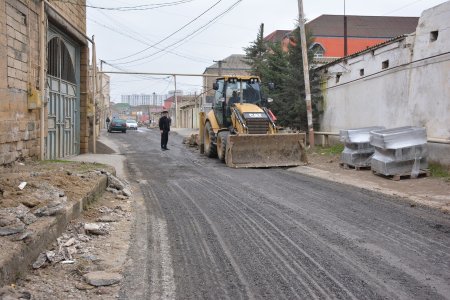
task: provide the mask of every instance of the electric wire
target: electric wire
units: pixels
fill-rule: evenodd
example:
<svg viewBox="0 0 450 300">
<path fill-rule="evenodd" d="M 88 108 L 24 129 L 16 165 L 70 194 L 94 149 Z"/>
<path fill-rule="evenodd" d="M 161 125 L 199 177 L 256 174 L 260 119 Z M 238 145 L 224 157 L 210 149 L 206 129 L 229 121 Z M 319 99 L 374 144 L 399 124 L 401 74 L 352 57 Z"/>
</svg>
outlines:
<svg viewBox="0 0 450 300">
<path fill-rule="evenodd" d="M 149 43 L 145 41 L 135 37 L 116 28 L 112 27 L 109 26 L 96 21 L 90 18 L 88 18 L 88 20 L 111 31 L 121 35 L 129 38 L 137 42 L 147 45 L 149 45 Z M 169 53 L 192 61 L 204 63 L 212 61 L 211 60 L 200 58 L 195 57 L 193 56 L 189 56 L 178 53 L 174 51 L 168 50 Z M 163 49 L 155 46 L 156 49 L 161 50 Z M 110 61 L 112 60 L 107 60 Z"/>
<path fill-rule="evenodd" d="M 175 6 L 191 2 L 195 1 L 193 0 L 181 0 L 172 2 L 152 4 L 140 5 L 134 6 L 112 7 L 104 7 L 91 5 L 87 4 L 79 3 L 73 1 L 67 0 L 54 0 L 54 1 L 80 6 L 96 9 L 102 10 L 117 11 L 140 11 L 151 10 L 159 8 L 171 6 Z"/>
<path fill-rule="evenodd" d="M 415 1 L 403 6 L 389 12 L 382 14 L 383 16 L 392 14 L 392 13 L 396 12 L 405 8 L 413 5 L 419 2 L 425 1 L 423 0 L 418 0 L 416 1 Z"/>
<path fill-rule="evenodd" d="M 123 57 L 115 59 L 109 60 L 112 61 L 116 61 L 121 60 L 135 56 L 140 54 L 150 49 L 155 47 L 155 46 L 160 44 L 166 40 L 182 30 L 197 20 L 202 16 L 219 4 L 222 0 L 218 0 L 217 2 L 213 4 L 213 5 L 196 17 L 175 31 L 152 45 L 144 49 L 130 55 Z"/>
<path fill-rule="evenodd" d="M 239 0 L 234 3 L 228 8 L 224 11 L 206 23 L 181 39 L 169 45 L 164 48 L 149 55 L 136 59 L 125 62 L 116 63 L 116 65 L 125 65 L 134 62 L 141 61 L 147 58 L 149 58 L 158 54 L 176 45 L 181 44 L 179 46 L 183 45 L 181 43 L 193 38 L 205 30 L 212 25 L 218 20 L 223 17 L 238 5 L 243 0 Z"/>
</svg>

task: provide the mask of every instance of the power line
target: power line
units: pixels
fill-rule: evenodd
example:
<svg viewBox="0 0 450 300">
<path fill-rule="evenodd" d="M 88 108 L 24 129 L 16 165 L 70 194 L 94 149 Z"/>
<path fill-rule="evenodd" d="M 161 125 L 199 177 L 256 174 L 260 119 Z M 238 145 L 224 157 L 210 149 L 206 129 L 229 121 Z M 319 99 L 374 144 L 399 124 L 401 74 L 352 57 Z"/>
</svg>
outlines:
<svg viewBox="0 0 450 300">
<path fill-rule="evenodd" d="M 113 7 L 105 7 L 83 4 L 68 0 L 54 0 L 56 1 L 70 4 L 80 6 L 96 9 L 102 10 L 119 11 L 138 11 L 151 10 L 163 7 L 174 6 L 187 3 L 194 1 L 195 0 L 181 0 L 172 2 L 162 3 L 150 4 L 133 6 Z"/>
<path fill-rule="evenodd" d="M 222 1 L 223 0 L 219 0 L 214 4 L 206 10 L 196 17 L 190 21 L 174 32 L 165 37 L 152 45 L 142 50 L 130 55 L 123 57 L 111 60 L 109 61 L 116 61 L 121 60 L 135 56 L 148 50 L 152 48 L 153 48 L 174 35 L 182 30 L 197 20 L 202 16 L 212 9 Z"/>
<path fill-rule="evenodd" d="M 104 24 L 102 24 L 90 18 L 88 18 L 88 20 L 114 32 L 138 42 L 142 43 L 143 44 L 148 45 L 150 44 L 145 41 L 141 40 L 127 33 L 125 33 L 118 29 Z M 194 61 L 199 62 L 209 62 L 210 60 L 199 58 L 197 58 L 193 56 L 189 56 L 178 53 L 177 52 L 168 50 L 167 52 L 168 52 L 174 55 Z M 163 49 L 156 47 L 155 46 L 156 49 L 161 50 Z M 107 60 L 110 61 L 112 60 Z"/>
<path fill-rule="evenodd" d="M 388 15 L 392 13 L 396 12 L 405 8 L 413 5 L 419 2 L 425 1 L 423 0 L 417 0 L 401 7 L 386 13 L 382 14 L 383 15 Z"/>
<path fill-rule="evenodd" d="M 142 61 L 142 60 L 156 55 L 157 54 L 167 50 L 169 48 L 176 45 L 181 43 L 189 39 L 191 39 L 208 28 L 210 26 L 219 19 L 223 17 L 238 5 L 243 0 L 239 0 L 234 3 L 227 9 L 220 14 L 215 17 L 202 26 L 198 28 L 192 32 L 176 42 L 173 43 L 158 51 L 146 56 L 136 59 L 125 62 L 117 63 L 115 64 L 119 65 L 128 64 L 133 62 Z M 181 46 L 180 44 L 178 47 Z"/>
</svg>

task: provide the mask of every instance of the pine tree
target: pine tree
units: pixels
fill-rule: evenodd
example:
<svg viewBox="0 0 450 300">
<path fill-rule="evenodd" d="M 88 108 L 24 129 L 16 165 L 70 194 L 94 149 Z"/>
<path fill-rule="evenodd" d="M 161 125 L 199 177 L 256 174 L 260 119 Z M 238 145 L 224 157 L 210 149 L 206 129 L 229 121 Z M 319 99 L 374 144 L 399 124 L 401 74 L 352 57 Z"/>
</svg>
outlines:
<svg viewBox="0 0 450 300">
<path fill-rule="evenodd" d="M 280 93 L 275 101 L 273 106 L 277 116 L 279 125 L 292 128 L 307 131 L 307 118 L 305 98 L 305 91 L 303 70 L 302 47 L 300 40 L 300 31 L 298 27 L 291 34 L 290 41 L 287 54 L 286 55 L 287 63 L 280 89 Z M 311 35 L 307 35 L 307 44 L 310 45 L 312 41 Z M 312 60 L 312 52 L 308 50 L 308 59 L 310 63 Z"/>
<path fill-rule="evenodd" d="M 287 74 L 289 67 L 287 53 L 283 51 L 282 47 L 280 43 L 272 43 L 268 45 L 268 51 L 265 62 L 262 66 L 262 73 L 261 78 L 264 83 L 273 83 L 275 88 L 272 90 L 268 90 L 266 85 L 263 85 L 263 92 L 275 100 L 270 104 L 270 108 L 278 118 L 278 124 L 282 126 L 286 126 L 285 118 L 281 116 L 287 110 L 285 101 L 282 100 L 284 83 L 287 79 Z"/>
<path fill-rule="evenodd" d="M 252 70 L 252 74 L 260 77 L 263 75 L 261 69 L 264 63 L 265 55 L 267 51 L 266 44 L 264 40 L 264 24 L 262 23 L 261 25 L 255 41 L 253 41 L 249 47 L 243 48 L 246 54 L 245 58 L 248 60 L 247 64 L 251 65 Z"/>
<path fill-rule="evenodd" d="M 261 24 L 256 40 L 248 47 L 244 48 L 248 62 L 252 69 L 252 74 L 259 76 L 263 84 L 263 92 L 274 100 L 269 106 L 276 116 L 278 125 L 285 127 L 307 131 L 307 119 L 304 82 L 302 52 L 302 46 L 300 40 L 300 32 L 298 27 L 291 33 L 289 46 L 287 52 L 283 51 L 281 43 L 268 43 L 264 41 L 264 24 Z M 319 112 L 317 108 L 317 104 L 320 93 L 315 86 L 311 89 L 316 92 L 312 99 L 313 109 L 313 118 L 317 120 Z M 268 91 L 266 83 L 270 82 L 275 84 L 275 89 Z M 307 44 L 310 45 L 313 41 L 310 34 L 307 34 Z M 308 59 L 311 64 L 313 56 L 312 51 L 308 51 Z"/>
</svg>

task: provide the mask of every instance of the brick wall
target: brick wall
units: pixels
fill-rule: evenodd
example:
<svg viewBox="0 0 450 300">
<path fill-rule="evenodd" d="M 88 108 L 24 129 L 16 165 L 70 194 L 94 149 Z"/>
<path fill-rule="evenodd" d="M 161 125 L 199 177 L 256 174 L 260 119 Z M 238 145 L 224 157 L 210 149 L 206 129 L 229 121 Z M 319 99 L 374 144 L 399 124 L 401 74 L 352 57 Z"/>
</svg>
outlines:
<svg viewBox="0 0 450 300">
<path fill-rule="evenodd" d="M 39 89 L 39 14 L 41 1 L 11 0 L 0 1 L 0 164 L 8 164 L 20 158 L 38 158 L 40 151 L 40 129 L 39 110 L 28 110 L 28 90 Z M 77 5 L 56 1 L 50 1 L 55 8 L 60 12 L 71 22 L 73 26 L 85 32 L 86 28 L 85 0 L 75 0 L 82 5 Z M 81 51 L 82 55 L 81 69 L 88 64 L 87 49 L 85 46 Z M 82 79 L 81 88 L 81 106 L 85 106 L 86 99 L 82 92 L 87 90 L 86 84 Z M 81 127 L 83 128 L 86 117 L 82 112 L 81 119 Z M 88 140 L 81 135 L 80 140 Z"/>
</svg>

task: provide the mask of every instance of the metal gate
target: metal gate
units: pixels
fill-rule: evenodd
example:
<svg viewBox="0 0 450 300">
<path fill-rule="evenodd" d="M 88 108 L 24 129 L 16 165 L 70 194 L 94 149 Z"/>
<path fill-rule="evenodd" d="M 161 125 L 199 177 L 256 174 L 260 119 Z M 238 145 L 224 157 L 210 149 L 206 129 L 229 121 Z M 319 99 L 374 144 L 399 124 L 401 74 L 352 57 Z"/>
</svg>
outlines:
<svg viewBox="0 0 450 300">
<path fill-rule="evenodd" d="M 47 85 L 48 95 L 48 131 L 46 143 L 46 159 L 52 159 L 62 158 L 80 153 L 79 152 L 79 86 L 76 66 L 79 66 L 79 57 L 77 48 L 60 34 L 50 31 L 49 36 L 47 55 L 48 59 Z"/>
</svg>

